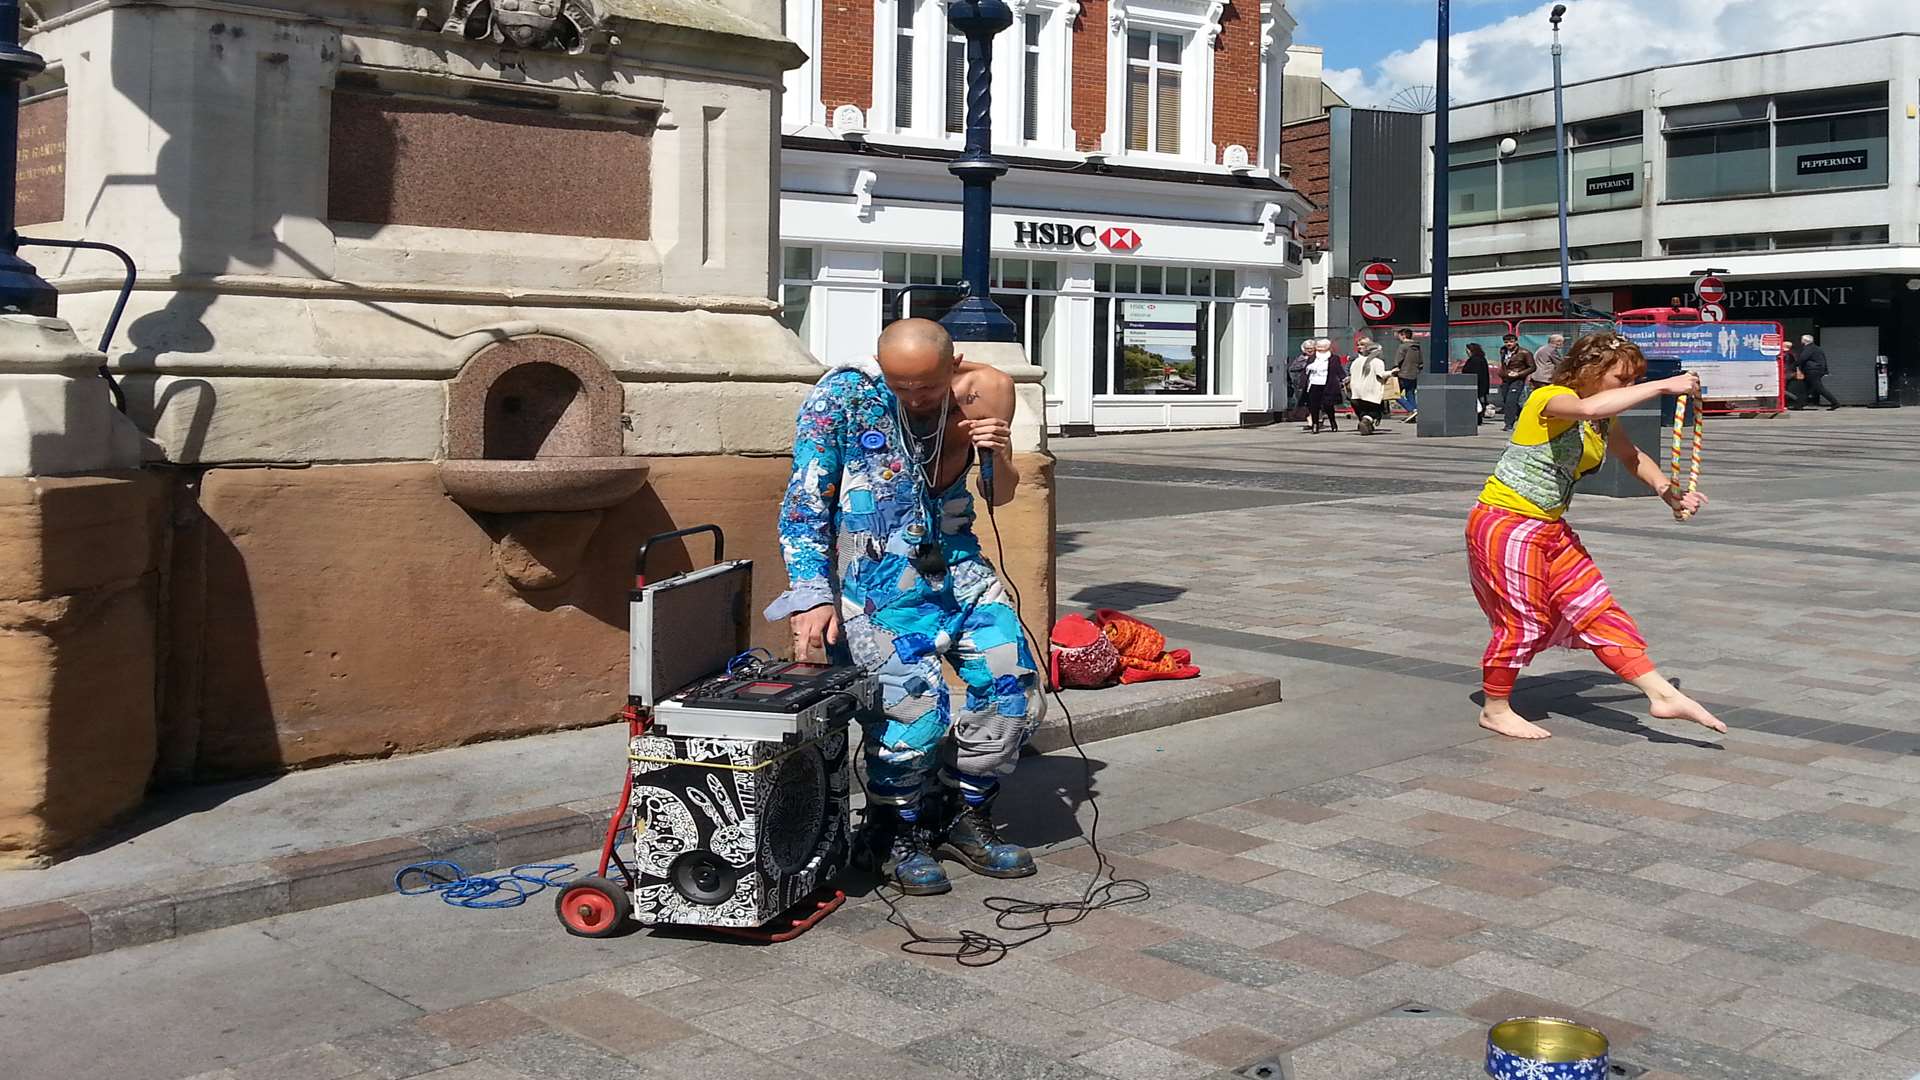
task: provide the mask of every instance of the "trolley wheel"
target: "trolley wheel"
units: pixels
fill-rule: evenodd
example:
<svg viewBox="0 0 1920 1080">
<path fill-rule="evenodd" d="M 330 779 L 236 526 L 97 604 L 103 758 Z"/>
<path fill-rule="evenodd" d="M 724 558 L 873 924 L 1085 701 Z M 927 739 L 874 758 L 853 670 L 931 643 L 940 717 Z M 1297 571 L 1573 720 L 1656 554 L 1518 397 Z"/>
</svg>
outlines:
<svg viewBox="0 0 1920 1080">
<path fill-rule="evenodd" d="M 625 891 L 613 882 L 599 877 L 585 877 L 567 883 L 556 899 L 556 912 L 565 929 L 572 935 L 594 938 L 608 937 L 619 931 L 632 912 L 631 899 Z"/>
</svg>

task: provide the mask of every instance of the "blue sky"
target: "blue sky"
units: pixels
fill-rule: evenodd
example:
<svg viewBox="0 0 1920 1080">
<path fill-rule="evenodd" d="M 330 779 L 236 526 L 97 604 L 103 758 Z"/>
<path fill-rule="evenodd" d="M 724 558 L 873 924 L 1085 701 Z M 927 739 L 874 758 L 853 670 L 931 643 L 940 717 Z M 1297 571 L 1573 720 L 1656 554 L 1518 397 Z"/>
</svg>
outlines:
<svg viewBox="0 0 1920 1080">
<path fill-rule="evenodd" d="M 1569 9 L 1563 29 L 1567 79 L 1578 80 L 1677 62 L 1879 35 L 1897 31 L 1920 32 L 1920 0 L 1580 0 L 1564 0 Z M 1324 47 L 1328 82 L 1358 105 L 1383 104 L 1401 87 L 1434 84 L 1435 0 L 1285 0 L 1296 20 L 1295 43 Z M 1555 0 L 1453 0 L 1450 52 L 1454 100 L 1467 102 L 1550 86 L 1548 11 Z"/>
<path fill-rule="evenodd" d="M 1435 4 L 1430 0 L 1289 0 L 1288 6 L 1298 20 L 1295 43 L 1323 47 L 1328 69 L 1356 69 L 1373 76 L 1379 62 L 1397 52 L 1409 52 L 1434 37 L 1436 28 Z M 1538 6 L 1525 0 L 1456 0 L 1451 9 L 1452 28 L 1456 34 L 1490 26 Z M 1433 84 L 1431 71 L 1420 83 Z"/>
</svg>

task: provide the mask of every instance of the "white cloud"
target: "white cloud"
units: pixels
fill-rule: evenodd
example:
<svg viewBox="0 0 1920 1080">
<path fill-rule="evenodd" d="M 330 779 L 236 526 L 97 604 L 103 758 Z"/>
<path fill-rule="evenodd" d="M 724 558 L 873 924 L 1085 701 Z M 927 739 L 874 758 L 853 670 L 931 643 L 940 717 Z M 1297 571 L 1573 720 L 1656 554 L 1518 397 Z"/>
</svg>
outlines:
<svg viewBox="0 0 1920 1080">
<path fill-rule="evenodd" d="M 1899 31 L 1920 31 L 1920 2 L 1904 0 L 1688 0 L 1571 0 L 1562 31 L 1566 80 L 1570 82 L 1678 62 L 1874 36 Z M 1484 27 L 1452 34 L 1450 44 L 1450 96 L 1458 104 L 1551 86 L 1549 2 L 1533 10 Z M 1384 105 L 1403 87 L 1434 84 L 1436 48 L 1431 36 L 1412 49 L 1392 53 L 1368 68 L 1352 67 L 1326 70 L 1325 80 L 1355 105 Z"/>
</svg>

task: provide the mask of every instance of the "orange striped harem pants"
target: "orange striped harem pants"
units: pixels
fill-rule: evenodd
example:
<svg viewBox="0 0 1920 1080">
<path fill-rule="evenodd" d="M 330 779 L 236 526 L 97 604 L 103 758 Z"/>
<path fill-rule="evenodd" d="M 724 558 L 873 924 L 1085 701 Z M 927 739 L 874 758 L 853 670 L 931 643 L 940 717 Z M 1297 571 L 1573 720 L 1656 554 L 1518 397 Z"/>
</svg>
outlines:
<svg viewBox="0 0 1920 1080">
<path fill-rule="evenodd" d="M 1591 649 L 1614 673 L 1629 681 L 1654 669 L 1646 654 L 1647 644 L 1631 617 L 1615 602 L 1605 581 L 1576 533 L 1563 521 L 1541 520 L 1477 502 L 1465 529 L 1471 584 L 1493 631 L 1481 663 L 1488 696 L 1509 697 L 1519 670 L 1543 650 L 1558 645 Z"/>
</svg>

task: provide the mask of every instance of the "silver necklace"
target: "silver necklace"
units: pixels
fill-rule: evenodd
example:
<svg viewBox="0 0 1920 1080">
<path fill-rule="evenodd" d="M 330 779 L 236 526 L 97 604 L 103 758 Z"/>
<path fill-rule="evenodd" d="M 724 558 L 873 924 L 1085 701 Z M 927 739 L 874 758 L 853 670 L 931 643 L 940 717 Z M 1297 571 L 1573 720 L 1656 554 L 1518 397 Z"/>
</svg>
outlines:
<svg viewBox="0 0 1920 1080">
<path fill-rule="evenodd" d="M 921 472 L 930 490 L 935 486 L 937 468 L 942 454 L 951 398 L 950 393 L 942 402 L 936 429 L 930 437 L 924 439 L 913 430 L 910 417 L 901 402 L 896 398 L 897 415 L 905 441 L 909 444 L 909 454 Z"/>
</svg>

